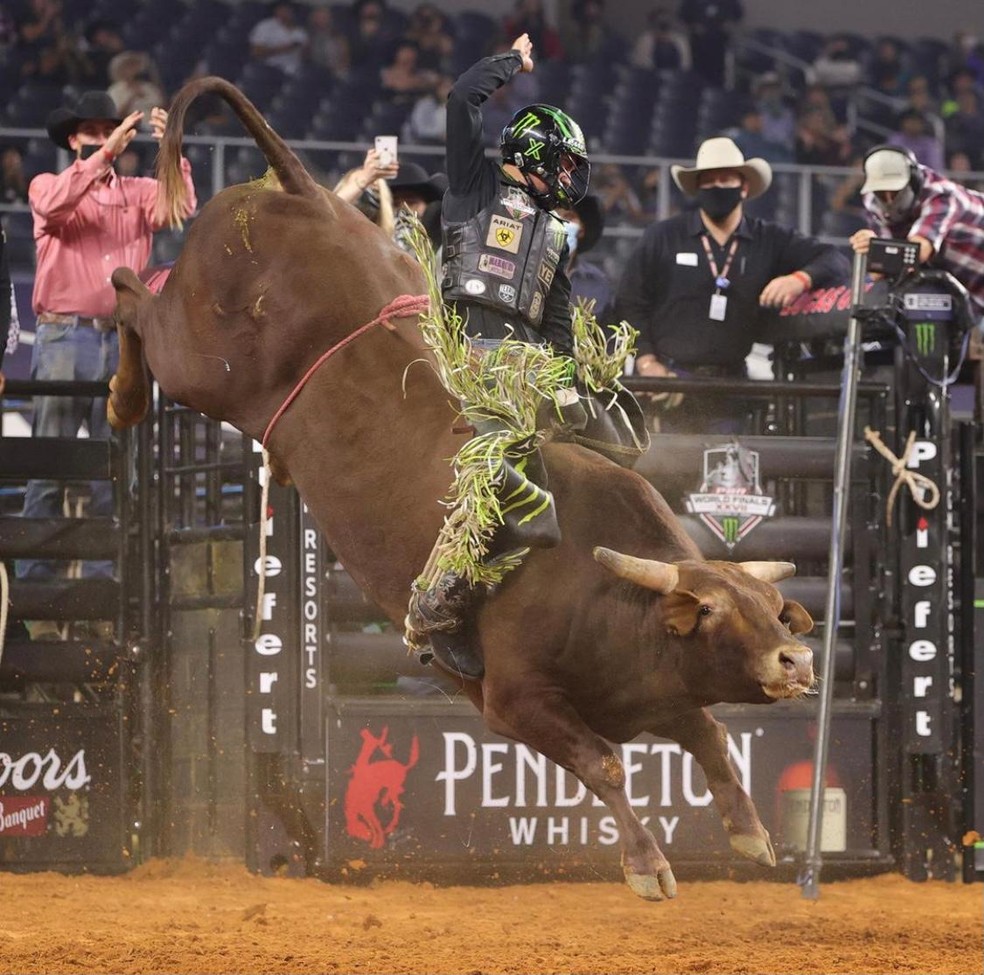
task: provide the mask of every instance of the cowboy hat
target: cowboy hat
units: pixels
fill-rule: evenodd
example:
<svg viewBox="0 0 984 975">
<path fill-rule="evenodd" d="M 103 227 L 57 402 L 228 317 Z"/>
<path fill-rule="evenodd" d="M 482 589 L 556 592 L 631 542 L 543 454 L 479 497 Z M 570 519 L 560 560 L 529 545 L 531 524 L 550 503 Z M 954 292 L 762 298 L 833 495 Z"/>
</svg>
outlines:
<svg viewBox="0 0 984 975">
<path fill-rule="evenodd" d="M 117 125 L 123 121 L 114 101 L 107 93 L 100 91 L 88 91 L 83 93 L 73 107 L 57 107 L 47 116 L 46 125 L 49 136 L 55 144 L 67 150 L 71 149 L 68 140 L 69 136 L 75 133 L 83 122 L 92 121 L 109 121 Z"/>
<path fill-rule="evenodd" d="M 391 191 L 415 191 L 423 198 L 424 202 L 429 203 L 442 198 L 447 187 L 447 177 L 439 172 L 429 176 L 423 166 L 411 161 L 404 161 L 399 164 L 398 174 L 387 182 Z"/>
<path fill-rule="evenodd" d="M 695 165 L 691 167 L 676 165 L 671 166 L 671 174 L 677 186 L 687 196 L 693 197 L 697 191 L 699 174 L 706 171 L 722 169 L 732 169 L 740 172 L 747 183 L 748 188 L 747 199 L 751 200 L 761 195 L 769 188 L 772 178 L 772 169 L 767 161 L 758 157 L 746 160 L 737 144 L 728 137 L 714 137 L 704 141 L 698 149 Z"/>
<path fill-rule="evenodd" d="M 578 244 L 578 253 L 583 254 L 595 246 L 601 238 L 604 226 L 604 212 L 599 198 L 594 195 L 587 195 L 571 208 L 577 213 L 583 226 L 583 236 Z"/>
</svg>

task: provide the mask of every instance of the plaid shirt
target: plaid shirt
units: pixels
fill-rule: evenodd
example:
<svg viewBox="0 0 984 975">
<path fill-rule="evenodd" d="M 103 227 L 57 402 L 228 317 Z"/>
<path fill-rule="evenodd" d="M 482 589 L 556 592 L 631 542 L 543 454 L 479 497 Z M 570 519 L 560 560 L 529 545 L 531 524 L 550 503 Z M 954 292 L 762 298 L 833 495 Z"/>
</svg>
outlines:
<svg viewBox="0 0 984 975">
<path fill-rule="evenodd" d="M 879 236 L 902 239 L 918 236 L 926 238 L 932 245 L 936 256 L 931 260 L 934 265 L 948 271 L 968 289 L 978 315 L 984 316 L 984 194 L 970 190 L 924 166 L 920 166 L 924 179 L 924 184 L 918 198 L 918 213 L 914 220 L 891 225 L 885 220 L 877 206 L 874 194 L 864 194 L 864 202 L 870 225 Z"/>
</svg>

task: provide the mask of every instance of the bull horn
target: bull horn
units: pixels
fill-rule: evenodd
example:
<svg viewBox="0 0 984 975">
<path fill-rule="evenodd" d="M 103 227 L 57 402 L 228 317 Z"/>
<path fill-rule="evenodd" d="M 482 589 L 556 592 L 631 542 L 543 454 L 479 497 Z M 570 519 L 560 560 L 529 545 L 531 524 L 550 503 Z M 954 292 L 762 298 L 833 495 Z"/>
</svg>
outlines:
<svg viewBox="0 0 984 975">
<path fill-rule="evenodd" d="M 775 583 L 795 575 L 796 567 L 793 563 L 776 561 L 744 561 L 736 564 L 746 573 L 761 581 L 769 583 Z"/>
<path fill-rule="evenodd" d="M 677 587 L 679 580 L 679 572 L 676 565 L 654 560 L 642 559 L 623 554 L 610 549 L 598 546 L 593 549 L 594 559 L 617 576 L 660 593 L 667 594 Z"/>
</svg>

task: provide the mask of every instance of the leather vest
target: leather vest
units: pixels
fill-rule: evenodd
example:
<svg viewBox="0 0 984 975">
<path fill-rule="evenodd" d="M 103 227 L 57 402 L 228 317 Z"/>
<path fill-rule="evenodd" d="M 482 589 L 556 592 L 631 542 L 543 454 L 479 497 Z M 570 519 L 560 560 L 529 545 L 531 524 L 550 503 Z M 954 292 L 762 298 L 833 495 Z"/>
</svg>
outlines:
<svg viewBox="0 0 984 975">
<path fill-rule="evenodd" d="M 527 324 L 537 327 L 541 323 L 549 291 L 558 268 L 566 236 L 564 224 L 558 217 L 539 208 L 531 196 L 519 187 L 503 184 L 496 198 L 485 208 L 464 223 L 445 223 L 444 232 L 442 293 L 446 302 L 462 301 L 490 307 L 508 315 L 519 315 Z"/>
</svg>

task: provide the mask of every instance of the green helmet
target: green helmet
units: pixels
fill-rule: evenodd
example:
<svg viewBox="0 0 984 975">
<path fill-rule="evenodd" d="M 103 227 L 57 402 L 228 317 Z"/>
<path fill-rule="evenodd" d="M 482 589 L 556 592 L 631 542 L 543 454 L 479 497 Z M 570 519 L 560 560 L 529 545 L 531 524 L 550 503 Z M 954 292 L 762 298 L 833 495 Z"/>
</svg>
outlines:
<svg viewBox="0 0 984 975">
<path fill-rule="evenodd" d="M 515 165 L 527 178 L 527 187 L 538 203 L 548 209 L 572 206 L 582 200 L 587 192 L 590 170 L 584 136 L 578 124 L 561 110 L 545 104 L 534 104 L 518 111 L 503 130 L 500 143 L 503 162 Z M 546 184 L 547 192 L 536 190 L 529 182 L 528 176 L 536 176 Z"/>
</svg>

